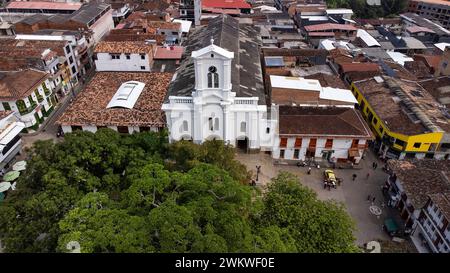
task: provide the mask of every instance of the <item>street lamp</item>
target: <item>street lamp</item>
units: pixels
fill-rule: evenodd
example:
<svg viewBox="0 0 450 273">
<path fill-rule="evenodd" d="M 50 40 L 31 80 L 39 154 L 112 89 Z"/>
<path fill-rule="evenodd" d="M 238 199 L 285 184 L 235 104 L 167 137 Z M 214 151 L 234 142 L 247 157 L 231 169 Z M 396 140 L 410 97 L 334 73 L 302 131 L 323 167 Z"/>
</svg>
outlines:
<svg viewBox="0 0 450 273">
<path fill-rule="evenodd" d="M 258 181 L 259 177 L 260 170 L 261 166 L 260 165 L 258 166 L 259 165 L 256 166 L 257 172 L 256 177 L 256 181 Z"/>
</svg>

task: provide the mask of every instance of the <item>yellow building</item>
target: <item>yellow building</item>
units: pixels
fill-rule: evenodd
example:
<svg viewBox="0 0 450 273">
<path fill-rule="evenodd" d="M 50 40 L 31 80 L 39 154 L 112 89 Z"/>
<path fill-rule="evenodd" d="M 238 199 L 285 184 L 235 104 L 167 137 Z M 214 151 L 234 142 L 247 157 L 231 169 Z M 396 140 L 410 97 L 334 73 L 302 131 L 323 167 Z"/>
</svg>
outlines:
<svg viewBox="0 0 450 273">
<path fill-rule="evenodd" d="M 401 80 L 383 76 L 358 81 L 351 83 L 351 89 L 358 102 L 360 110 L 376 137 L 376 147 L 385 157 L 402 159 L 407 158 L 448 158 L 450 153 L 448 138 L 446 132 L 450 131 L 448 120 L 444 114 L 442 107 L 428 92 L 415 82 Z"/>
</svg>

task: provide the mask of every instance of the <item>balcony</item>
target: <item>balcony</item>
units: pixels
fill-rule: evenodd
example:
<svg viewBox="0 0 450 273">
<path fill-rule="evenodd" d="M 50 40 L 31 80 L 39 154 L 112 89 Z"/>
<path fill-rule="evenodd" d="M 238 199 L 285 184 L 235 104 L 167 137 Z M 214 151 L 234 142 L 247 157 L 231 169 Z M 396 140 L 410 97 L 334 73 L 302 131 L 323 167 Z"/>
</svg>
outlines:
<svg viewBox="0 0 450 273">
<path fill-rule="evenodd" d="M 30 107 L 23 108 L 23 107 L 18 106 L 19 112 L 21 115 L 25 115 L 30 113 L 34 110 L 36 109 L 37 105 L 37 103 L 33 101 L 35 103 L 32 103 Z"/>
<path fill-rule="evenodd" d="M 257 103 L 258 98 L 238 98 L 240 99 L 235 99 L 235 104 L 240 105 L 256 105 Z"/>
<path fill-rule="evenodd" d="M 42 95 L 40 95 L 37 91 L 36 96 L 36 97 L 39 103 L 41 103 L 44 99 Z"/>
<path fill-rule="evenodd" d="M 48 96 L 52 93 L 50 89 L 49 89 L 44 85 L 42 86 L 44 91 L 45 96 Z M 39 101 L 40 103 L 41 101 L 42 100 Z M 39 100 L 39 98 L 37 99 Z"/>
<path fill-rule="evenodd" d="M 63 84 L 63 83 L 61 80 L 56 86 L 55 84 L 54 92 L 58 92 L 61 88 Z M 48 95 L 46 94 L 47 97 L 52 94 L 51 93 L 51 91 Z"/>
<path fill-rule="evenodd" d="M 82 56 L 80 59 L 81 64 L 85 65 L 91 62 L 89 62 L 89 57 L 86 53 L 86 55 Z"/>
<path fill-rule="evenodd" d="M 59 59 L 56 57 L 54 58 L 49 62 L 48 63 L 46 62 L 45 70 L 49 71 L 50 70 L 54 67 L 57 66 L 58 62 L 59 64 Z"/>
<path fill-rule="evenodd" d="M 179 97 L 175 98 L 171 98 L 170 101 L 171 104 L 189 104 L 193 103 L 193 99 L 190 97 Z"/>
<path fill-rule="evenodd" d="M 88 49 L 89 48 L 85 45 L 87 44 L 82 44 L 84 45 L 78 45 L 77 48 L 78 55 L 80 55 L 80 56 L 86 53 Z"/>
</svg>

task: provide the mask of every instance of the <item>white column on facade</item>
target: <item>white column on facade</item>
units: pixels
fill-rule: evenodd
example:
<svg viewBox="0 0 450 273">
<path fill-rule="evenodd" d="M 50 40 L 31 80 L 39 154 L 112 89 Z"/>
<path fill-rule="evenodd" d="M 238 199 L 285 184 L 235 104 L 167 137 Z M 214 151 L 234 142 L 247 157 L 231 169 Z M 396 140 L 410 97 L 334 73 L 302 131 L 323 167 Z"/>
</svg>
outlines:
<svg viewBox="0 0 450 273">
<path fill-rule="evenodd" d="M 230 134 L 230 128 L 229 130 L 230 122 L 229 120 L 230 116 L 229 105 L 224 105 L 223 108 L 223 127 L 223 138 L 225 143 L 230 140 L 230 143 L 232 137 Z"/>
<path fill-rule="evenodd" d="M 223 63 L 223 89 L 227 91 L 231 90 L 231 60 L 228 60 Z"/>
<path fill-rule="evenodd" d="M 258 140 L 258 112 L 251 112 L 249 122 L 250 120 L 249 129 L 249 140 L 250 148 L 253 149 L 258 148 L 259 145 Z"/>
<path fill-rule="evenodd" d="M 193 139 L 194 143 L 202 143 L 203 141 L 203 120 L 204 120 L 202 108 L 203 108 L 202 104 L 198 104 L 194 103 L 194 122 L 192 126 L 193 128 Z"/>
</svg>

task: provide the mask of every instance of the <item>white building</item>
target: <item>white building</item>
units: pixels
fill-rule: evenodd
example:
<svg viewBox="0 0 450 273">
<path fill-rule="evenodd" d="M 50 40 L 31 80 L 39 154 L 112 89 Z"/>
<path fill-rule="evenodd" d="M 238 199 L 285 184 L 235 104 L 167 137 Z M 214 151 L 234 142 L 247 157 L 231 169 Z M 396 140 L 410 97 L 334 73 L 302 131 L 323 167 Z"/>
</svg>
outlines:
<svg viewBox="0 0 450 273">
<path fill-rule="evenodd" d="M 13 111 L 0 111 L 0 166 L 0 170 L 4 168 L 21 150 L 21 138 L 19 134 L 25 127 L 25 124 L 19 121 L 15 115 Z"/>
<path fill-rule="evenodd" d="M 69 30 L 65 31 L 43 30 L 40 30 L 32 34 L 17 34 L 14 39 L 18 40 L 35 41 L 45 41 L 49 42 L 54 41 L 61 41 L 60 44 L 65 43 L 64 48 L 64 56 L 55 56 L 51 63 L 51 66 L 45 68 L 47 73 L 54 74 L 58 74 L 58 66 L 62 60 L 58 57 L 65 57 L 72 81 L 63 87 L 65 95 L 72 89 L 72 85 L 76 84 L 79 78 L 89 72 L 93 66 L 92 59 L 89 53 L 94 41 L 87 38 L 78 31 L 73 31 Z M 60 83 L 55 79 L 54 85 L 56 86 Z"/>
<path fill-rule="evenodd" d="M 415 224 L 415 228 L 411 236 L 416 236 L 424 238 L 429 249 L 435 253 L 450 253 L 450 213 L 449 215 L 450 207 L 450 191 L 447 192 L 431 194 L 427 203 L 421 211 Z"/>
<path fill-rule="evenodd" d="M 128 3 L 118 3 L 113 7 L 112 16 L 113 20 L 116 24 L 120 22 L 121 20 L 125 19 L 130 12 L 131 11 L 130 7 Z"/>
<path fill-rule="evenodd" d="M 220 16 L 211 20 L 206 28 L 192 33 L 186 49 L 187 55 L 175 75 L 162 108 L 165 112 L 167 125 L 170 132 L 170 141 L 191 140 L 196 143 L 214 139 L 220 140 L 247 151 L 252 150 L 271 151 L 274 159 L 281 160 L 302 160 L 309 158 L 340 161 L 344 160 L 358 163 L 366 148 L 367 140 L 372 138 L 371 132 L 360 115 L 354 108 L 356 101 L 351 91 L 321 86 L 319 80 L 296 77 L 270 76 L 271 86 L 270 92 L 272 105 L 268 108 L 266 101 L 270 96 L 265 93 L 262 83 L 259 50 L 260 42 L 250 25 L 239 25 L 236 19 L 228 16 Z M 207 43 L 208 34 L 220 39 Z"/>
<path fill-rule="evenodd" d="M 219 16 L 210 21 L 207 27 L 192 34 L 186 45 L 187 57 L 174 77 L 165 102 L 161 108 L 165 111 L 167 124 L 170 132 L 170 141 L 187 140 L 192 140 L 196 143 L 201 143 L 206 140 L 216 139 L 244 149 L 259 150 L 271 150 L 275 125 L 273 121 L 267 119 L 267 109 L 262 79 L 259 55 L 259 47 L 261 43 L 252 27 L 239 25 L 238 20 L 228 16 Z M 216 39 L 207 39 L 212 36 Z"/>
<path fill-rule="evenodd" d="M 273 148 L 272 158 L 285 161 L 312 159 L 316 161 L 341 162 L 352 162 L 358 164 L 367 147 L 367 141 L 373 138 L 370 130 L 362 118 L 358 111 L 351 107 L 315 107 L 309 106 L 305 107 L 287 106 L 279 106 L 279 116 L 278 129 Z"/>
<path fill-rule="evenodd" d="M 135 132 L 152 131 L 157 131 L 165 127 L 164 112 L 160 109 L 173 73 L 164 73 L 146 72 L 142 73 L 132 72 L 97 72 L 83 91 L 79 93 L 74 101 L 57 121 L 65 134 L 79 130 L 94 132 L 101 128 L 109 128 L 125 134 L 131 134 Z"/>
<path fill-rule="evenodd" d="M 327 9 L 326 12 L 327 16 L 329 16 L 339 18 L 351 19 L 352 14 L 353 16 L 353 11 L 350 9 Z"/>
<path fill-rule="evenodd" d="M 404 221 L 404 228 L 411 231 L 411 238 L 417 249 L 421 253 L 450 253 L 450 189 L 449 178 L 450 162 L 447 160 L 388 160 L 388 166 L 393 172 L 386 181 L 387 191 L 390 198 L 390 204 L 398 209 L 400 216 Z"/>
<path fill-rule="evenodd" d="M 351 91 L 347 89 L 343 89 L 328 87 L 322 87 L 319 80 L 315 79 L 307 79 L 300 77 L 294 77 L 270 75 L 270 83 L 272 99 L 272 103 L 279 105 L 315 106 L 328 106 L 347 107 L 354 108 L 355 104 L 358 103 Z"/>
<path fill-rule="evenodd" d="M 53 111 L 56 104 L 56 101 L 48 78 L 49 74 L 32 69 L 30 69 L 21 71 L 0 73 L 0 111 L 13 111 L 20 120 L 28 128 L 36 130 L 46 117 Z"/>
<path fill-rule="evenodd" d="M 95 55 L 94 59 L 97 71 L 111 71 L 134 72 L 150 72 L 153 62 L 154 45 L 143 41 L 102 41 L 97 44 L 94 51 Z"/>
</svg>

